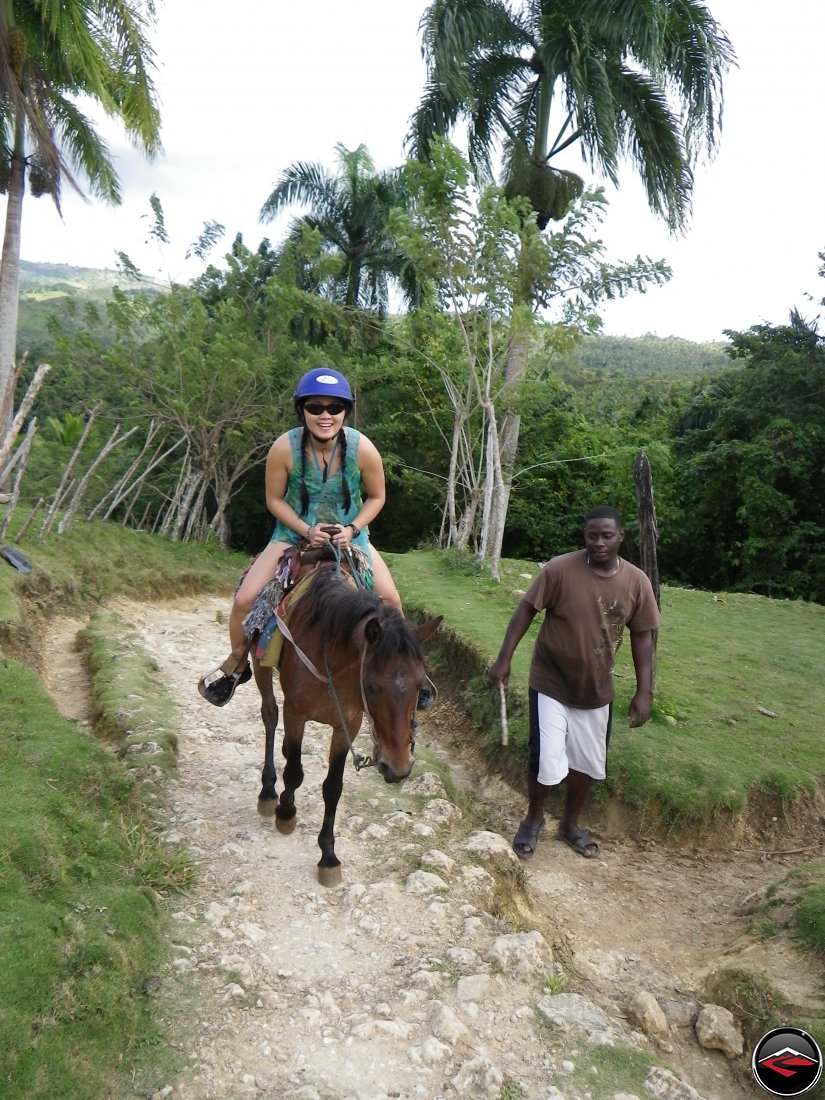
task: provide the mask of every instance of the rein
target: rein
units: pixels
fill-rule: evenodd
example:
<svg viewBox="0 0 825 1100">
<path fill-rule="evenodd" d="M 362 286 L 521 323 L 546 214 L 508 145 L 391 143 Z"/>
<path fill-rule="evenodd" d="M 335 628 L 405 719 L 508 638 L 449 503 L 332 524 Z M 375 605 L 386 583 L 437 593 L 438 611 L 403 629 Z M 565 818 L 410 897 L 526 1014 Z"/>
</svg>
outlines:
<svg viewBox="0 0 825 1100">
<path fill-rule="evenodd" d="M 359 671 L 359 685 L 364 713 L 368 720 L 373 746 L 373 756 L 367 756 L 356 752 L 333 680 L 333 674 L 328 662 L 326 642 L 324 646 L 324 660 L 326 675 L 322 674 L 303 650 L 299 647 L 281 615 L 277 611 L 275 615 L 278 628 L 285 639 L 291 643 L 298 657 L 309 671 L 319 680 L 326 683 L 328 693 L 333 701 L 352 756 L 353 764 L 357 772 L 376 763 L 379 745 L 375 732 L 375 726 L 367 703 L 364 686 L 364 668 L 366 657 L 366 644 L 362 652 Z M 347 549 L 341 551 L 327 540 L 335 558 L 337 575 L 343 582 L 344 576 L 341 566 L 341 554 L 345 556 L 350 568 L 350 573 L 356 587 L 365 588 L 367 587 L 355 566 L 352 556 Z"/>
</svg>

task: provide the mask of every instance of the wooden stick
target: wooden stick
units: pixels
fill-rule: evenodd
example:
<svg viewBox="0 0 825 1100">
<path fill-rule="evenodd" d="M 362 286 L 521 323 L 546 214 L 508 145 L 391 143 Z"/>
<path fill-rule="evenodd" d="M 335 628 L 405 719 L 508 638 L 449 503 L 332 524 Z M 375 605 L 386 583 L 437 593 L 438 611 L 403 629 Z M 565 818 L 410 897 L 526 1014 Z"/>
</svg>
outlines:
<svg viewBox="0 0 825 1100">
<path fill-rule="evenodd" d="M 500 704 L 501 741 L 502 746 L 508 746 L 509 742 L 509 731 L 506 704 L 505 688 L 503 683 L 499 682 Z"/>
</svg>

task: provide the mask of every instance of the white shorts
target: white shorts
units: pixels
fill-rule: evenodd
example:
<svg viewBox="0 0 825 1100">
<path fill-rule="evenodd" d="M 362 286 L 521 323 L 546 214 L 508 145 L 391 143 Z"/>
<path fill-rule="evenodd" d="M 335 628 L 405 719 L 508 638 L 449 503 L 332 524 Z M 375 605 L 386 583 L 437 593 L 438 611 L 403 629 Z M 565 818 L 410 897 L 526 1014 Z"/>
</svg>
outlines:
<svg viewBox="0 0 825 1100">
<path fill-rule="evenodd" d="M 531 776 L 544 786 L 554 786 L 561 782 L 571 770 L 583 773 L 598 781 L 606 777 L 606 759 L 612 712 L 611 703 L 596 709 L 574 708 L 531 689 L 529 695 L 530 708 L 529 767 Z"/>
</svg>

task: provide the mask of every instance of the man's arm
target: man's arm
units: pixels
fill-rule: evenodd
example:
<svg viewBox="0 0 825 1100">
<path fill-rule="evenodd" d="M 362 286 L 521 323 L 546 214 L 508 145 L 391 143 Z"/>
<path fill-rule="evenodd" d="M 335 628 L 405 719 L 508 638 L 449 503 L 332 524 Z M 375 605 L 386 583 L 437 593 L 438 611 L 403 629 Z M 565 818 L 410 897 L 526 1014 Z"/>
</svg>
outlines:
<svg viewBox="0 0 825 1100">
<path fill-rule="evenodd" d="M 628 714 L 630 725 L 636 728 L 646 723 L 650 717 L 653 695 L 653 631 L 630 632 L 631 649 L 636 678 L 636 691 L 630 703 Z"/>
<path fill-rule="evenodd" d="M 512 657 L 519 643 L 529 628 L 537 612 L 536 608 L 525 600 L 521 600 L 513 614 L 508 625 L 497 659 L 488 670 L 488 674 L 494 683 L 507 685 L 509 677 Z"/>
</svg>

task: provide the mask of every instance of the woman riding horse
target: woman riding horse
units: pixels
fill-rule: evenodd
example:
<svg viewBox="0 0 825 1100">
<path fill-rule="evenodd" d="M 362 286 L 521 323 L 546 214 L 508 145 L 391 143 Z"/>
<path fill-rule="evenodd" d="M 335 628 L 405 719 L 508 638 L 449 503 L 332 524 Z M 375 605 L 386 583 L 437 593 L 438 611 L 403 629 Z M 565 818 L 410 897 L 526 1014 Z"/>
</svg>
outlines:
<svg viewBox="0 0 825 1100">
<path fill-rule="evenodd" d="M 269 510 L 277 521 L 270 543 L 248 568 L 234 599 L 229 621 L 229 634 L 234 659 L 224 663 L 224 675 L 200 688 L 205 698 L 218 707 L 230 702 L 237 685 L 252 678 L 244 622 L 261 590 L 275 575 L 285 549 L 302 542 L 316 549 L 330 542 L 339 554 L 353 547 L 363 551 L 369 563 L 374 591 L 384 602 L 401 611 L 401 598 L 385 562 L 369 541 L 368 526 L 385 504 L 385 476 L 380 452 L 364 434 L 344 424 L 356 401 L 346 377 L 326 365 L 307 372 L 300 380 L 293 396 L 300 425 L 280 435 L 270 447 L 266 463 L 266 499 Z M 427 704 L 427 692 L 419 703 Z"/>
</svg>

